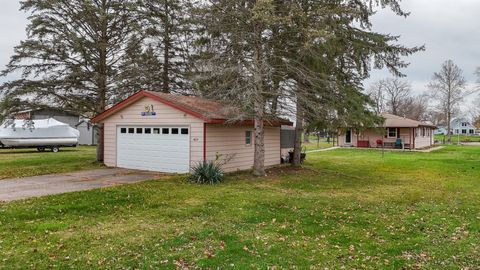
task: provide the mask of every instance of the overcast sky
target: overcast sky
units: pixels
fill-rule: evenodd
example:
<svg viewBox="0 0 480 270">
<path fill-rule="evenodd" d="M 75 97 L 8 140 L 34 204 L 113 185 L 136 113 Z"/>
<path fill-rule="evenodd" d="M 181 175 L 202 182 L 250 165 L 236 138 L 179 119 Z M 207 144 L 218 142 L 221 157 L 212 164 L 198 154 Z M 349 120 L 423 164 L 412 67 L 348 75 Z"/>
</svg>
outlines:
<svg viewBox="0 0 480 270">
<path fill-rule="evenodd" d="M 463 69 L 465 76 L 472 86 L 476 79 L 474 75 L 475 68 L 480 65 L 480 0 L 404 0 L 401 4 L 404 10 L 411 12 L 410 16 L 406 18 L 395 16 L 391 11 L 383 10 L 373 17 L 374 31 L 401 36 L 400 42 L 408 46 L 425 45 L 427 50 L 405 59 L 412 64 L 404 70 L 408 80 L 412 83 L 415 92 L 427 91 L 426 85 L 431 78 L 433 73 L 438 70 L 443 61 L 451 59 Z M 19 11 L 19 2 L 14 0 L 0 0 L 2 7 L 0 11 L 0 65 L 2 69 L 13 52 L 13 47 L 25 38 L 25 29 L 27 22 L 26 14 Z M 391 76 L 386 70 L 379 70 L 372 72 L 372 77 L 365 82 L 366 87 L 373 81 Z M 5 81 L 7 78 L 0 78 L 0 82 Z"/>
</svg>

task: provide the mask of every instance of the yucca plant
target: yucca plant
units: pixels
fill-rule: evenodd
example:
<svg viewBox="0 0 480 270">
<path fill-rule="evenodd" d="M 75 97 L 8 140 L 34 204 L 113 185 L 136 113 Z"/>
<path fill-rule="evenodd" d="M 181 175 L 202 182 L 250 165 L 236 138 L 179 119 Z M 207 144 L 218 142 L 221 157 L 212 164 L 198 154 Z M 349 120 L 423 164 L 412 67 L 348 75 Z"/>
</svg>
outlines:
<svg viewBox="0 0 480 270">
<path fill-rule="evenodd" d="M 189 180 L 194 183 L 201 184 L 216 184 L 222 182 L 224 178 L 224 173 L 222 169 L 218 163 L 214 161 L 205 161 L 199 163 L 193 167 Z"/>
</svg>

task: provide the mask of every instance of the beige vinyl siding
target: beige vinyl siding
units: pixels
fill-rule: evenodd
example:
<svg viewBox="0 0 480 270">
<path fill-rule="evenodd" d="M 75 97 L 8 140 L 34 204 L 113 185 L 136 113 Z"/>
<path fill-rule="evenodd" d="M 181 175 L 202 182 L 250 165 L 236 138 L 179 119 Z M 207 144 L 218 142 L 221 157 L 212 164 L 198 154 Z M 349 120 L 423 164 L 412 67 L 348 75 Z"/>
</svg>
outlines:
<svg viewBox="0 0 480 270">
<path fill-rule="evenodd" d="M 421 128 L 417 128 L 415 132 L 415 128 L 400 128 L 400 137 L 404 143 L 408 144 L 408 143 L 412 144 L 415 143 L 415 149 L 423 148 L 428 147 L 433 145 L 433 129 L 427 127 L 427 133 L 429 129 L 431 132 L 422 137 Z M 352 139 L 352 143 L 348 146 L 357 146 L 357 140 L 368 140 L 370 144 L 370 147 L 381 147 L 376 145 L 376 141 L 379 139 L 386 142 L 394 143 L 398 138 L 385 138 L 385 136 L 379 133 L 378 129 L 368 129 L 358 134 L 354 134 Z M 338 135 L 338 146 L 347 146 L 345 143 L 345 133 L 343 132 Z M 416 136 L 414 141 L 414 136 Z"/>
<path fill-rule="evenodd" d="M 215 160 L 218 153 L 221 157 L 221 161 L 229 160 L 227 163 L 223 165 L 223 169 L 228 172 L 239 170 L 244 170 L 251 169 L 253 165 L 254 149 L 254 136 L 253 127 L 243 126 L 233 126 L 211 125 L 207 125 L 206 130 L 206 134 L 207 150 L 206 154 L 207 160 Z M 265 166 L 270 166 L 280 164 L 280 127 L 265 127 Z M 250 145 L 245 145 L 245 132 L 248 130 L 252 131 L 251 136 L 252 140 Z"/>
<path fill-rule="evenodd" d="M 352 137 L 352 141 L 351 146 L 357 147 L 358 140 L 369 141 L 370 147 L 381 147 L 381 145 L 377 145 L 376 140 L 382 140 L 383 142 L 394 143 L 396 142 L 397 138 L 385 138 L 386 131 L 385 129 L 385 134 L 382 134 L 382 130 L 371 128 L 363 131 L 358 134 L 354 133 Z M 413 132 L 411 128 L 400 128 L 400 137 L 402 140 L 402 142 L 407 144 L 413 141 Z M 343 132 L 339 135 L 338 146 L 346 146 L 345 141 L 345 133 Z"/>
<path fill-rule="evenodd" d="M 433 145 L 433 129 L 426 127 L 426 132 L 425 136 L 422 136 L 422 127 L 418 128 L 417 127 L 417 132 L 416 132 L 418 136 L 416 136 L 415 141 L 415 148 L 423 148 L 428 147 Z"/>
<path fill-rule="evenodd" d="M 116 167 L 117 163 L 116 152 L 117 148 L 116 141 L 117 126 L 133 125 L 144 126 L 148 125 L 157 126 L 186 126 L 190 127 L 190 164 L 191 166 L 203 160 L 203 120 L 197 118 L 162 103 L 146 97 L 138 101 L 115 113 L 103 121 L 105 125 L 104 163 L 108 166 Z M 152 104 L 157 115 L 155 116 L 140 116 L 144 109 L 144 107 Z"/>
</svg>

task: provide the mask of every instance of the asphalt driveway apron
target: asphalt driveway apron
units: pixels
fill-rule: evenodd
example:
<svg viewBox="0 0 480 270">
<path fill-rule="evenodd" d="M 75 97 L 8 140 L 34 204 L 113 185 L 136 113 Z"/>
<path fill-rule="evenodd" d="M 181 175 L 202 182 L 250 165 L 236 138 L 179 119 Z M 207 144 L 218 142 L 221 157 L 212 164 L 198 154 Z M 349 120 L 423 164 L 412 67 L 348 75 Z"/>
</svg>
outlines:
<svg viewBox="0 0 480 270">
<path fill-rule="evenodd" d="M 9 179 L 0 180 L 0 201 L 10 201 L 70 192 L 86 190 L 132 183 L 159 178 L 162 174 L 151 172 L 114 168 L 99 169 L 69 173 L 48 175 Z"/>
</svg>

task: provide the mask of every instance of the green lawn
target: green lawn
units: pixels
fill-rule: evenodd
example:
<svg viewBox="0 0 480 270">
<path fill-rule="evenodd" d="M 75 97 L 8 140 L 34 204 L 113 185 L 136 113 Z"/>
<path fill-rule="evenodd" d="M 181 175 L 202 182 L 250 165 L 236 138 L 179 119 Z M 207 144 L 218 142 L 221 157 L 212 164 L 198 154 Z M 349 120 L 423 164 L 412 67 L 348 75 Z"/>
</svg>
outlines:
<svg viewBox="0 0 480 270">
<path fill-rule="evenodd" d="M 320 141 L 317 141 L 317 138 L 314 136 L 310 136 L 309 140 L 311 141 L 309 143 L 305 143 L 303 144 L 306 148 L 307 151 L 323 149 L 327 148 L 332 147 L 334 146 L 332 141 L 331 139 L 328 143 L 326 138 L 320 138 Z"/>
<path fill-rule="evenodd" d="M 309 154 L 305 169 L 294 171 L 286 167 L 272 171 L 267 178 L 254 178 L 245 173 L 229 176 L 225 183 L 214 186 L 202 186 L 185 183 L 182 176 L 131 185 L 62 195 L 11 203 L 0 204 L 0 268 L 14 269 L 23 268 L 35 269 L 56 268 L 153 269 L 162 268 L 259 269 L 290 268 L 369 269 L 475 269 L 480 265 L 480 148 L 450 146 L 439 151 L 430 153 L 386 152 L 383 160 L 380 151 L 345 149 Z"/>
<path fill-rule="evenodd" d="M 0 179 L 15 177 L 21 177 L 55 173 L 60 173 L 84 169 L 88 169 L 101 167 L 101 164 L 95 162 L 95 158 L 96 148 L 88 146 L 82 146 L 75 148 L 61 148 L 60 152 L 56 153 L 50 152 L 48 150 L 45 152 L 39 152 L 35 149 L 17 149 L 13 150 L 5 149 L 0 149 Z"/>
<path fill-rule="evenodd" d="M 480 136 L 475 136 L 459 135 L 461 136 L 456 135 L 452 135 L 452 143 L 457 143 L 458 141 L 463 142 L 480 142 Z M 447 141 L 448 137 L 445 135 L 438 134 L 434 136 L 435 140 L 440 142 Z"/>
</svg>

